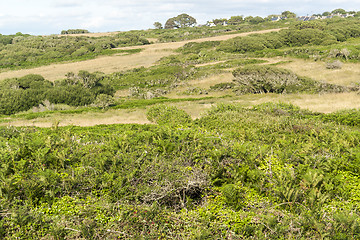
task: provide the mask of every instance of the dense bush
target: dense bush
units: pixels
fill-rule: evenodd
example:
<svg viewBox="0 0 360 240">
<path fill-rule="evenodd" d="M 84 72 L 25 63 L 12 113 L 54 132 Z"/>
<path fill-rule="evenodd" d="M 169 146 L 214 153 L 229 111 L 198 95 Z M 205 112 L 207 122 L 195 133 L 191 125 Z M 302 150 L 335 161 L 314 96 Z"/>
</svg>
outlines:
<svg viewBox="0 0 360 240">
<path fill-rule="evenodd" d="M 162 125 L 166 124 L 175 125 L 184 125 L 189 124 L 192 120 L 190 116 L 184 111 L 171 106 L 165 105 L 158 105 L 150 108 L 147 113 L 147 117 L 149 121 Z"/>
<path fill-rule="evenodd" d="M 80 106 L 89 105 L 94 102 L 97 96 L 103 94 L 114 96 L 115 90 L 111 86 L 99 83 L 103 78 L 102 74 L 96 73 L 90 73 L 86 71 L 80 71 L 78 74 L 70 73 L 66 79 L 62 81 L 58 81 L 55 85 L 51 82 L 46 80 L 40 75 L 32 74 L 19 78 L 7 79 L 0 83 L 0 114 L 10 115 L 22 111 L 26 111 L 37 106 L 46 100 L 53 104 L 66 104 L 72 106 Z"/>
</svg>

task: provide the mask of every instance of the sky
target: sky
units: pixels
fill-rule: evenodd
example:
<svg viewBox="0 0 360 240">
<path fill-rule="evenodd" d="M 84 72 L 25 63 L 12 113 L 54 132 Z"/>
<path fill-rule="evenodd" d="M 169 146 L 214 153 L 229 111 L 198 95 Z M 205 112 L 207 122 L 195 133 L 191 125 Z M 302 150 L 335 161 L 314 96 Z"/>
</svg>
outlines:
<svg viewBox="0 0 360 240">
<path fill-rule="evenodd" d="M 258 16 L 265 17 L 271 14 L 281 14 L 281 12 L 288 10 L 300 15 L 311 15 L 340 8 L 350 11 L 360 11 L 360 0 L 277 0 L 171 0 L 91 0 L 0 0 L 0 34 L 7 35 L 19 32 L 36 35 L 59 34 L 61 30 L 74 29 L 86 29 L 92 32 L 122 31 L 146 29 L 153 28 L 153 23 L 157 21 L 164 24 L 167 19 L 183 13 L 187 13 L 197 19 L 198 24 L 203 24 L 216 18 L 229 18 L 232 16 Z"/>
</svg>

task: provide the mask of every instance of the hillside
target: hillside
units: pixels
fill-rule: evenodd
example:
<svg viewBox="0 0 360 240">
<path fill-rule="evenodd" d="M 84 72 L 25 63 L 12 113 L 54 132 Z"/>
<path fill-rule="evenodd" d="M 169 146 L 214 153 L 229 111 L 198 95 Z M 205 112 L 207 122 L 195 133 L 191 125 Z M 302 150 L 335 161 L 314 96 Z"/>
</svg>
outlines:
<svg viewBox="0 0 360 240">
<path fill-rule="evenodd" d="M 360 235 L 359 189 L 360 157 L 360 77 L 360 18 L 353 17 L 300 22 L 292 20 L 226 26 L 147 30 L 126 32 L 45 36 L 0 36 L 0 40 L 12 39 L 1 46 L 0 107 L 0 239 L 358 239 Z"/>
</svg>

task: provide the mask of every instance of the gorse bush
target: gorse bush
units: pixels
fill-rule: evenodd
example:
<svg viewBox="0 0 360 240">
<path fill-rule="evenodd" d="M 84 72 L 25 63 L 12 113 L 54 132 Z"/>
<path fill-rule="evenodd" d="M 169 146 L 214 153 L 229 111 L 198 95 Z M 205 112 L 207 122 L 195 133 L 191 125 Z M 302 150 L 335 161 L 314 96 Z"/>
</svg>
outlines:
<svg viewBox="0 0 360 240">
<path fill-rule="evenodd" d="M 173 125 L 185 125 L 190 124 L 192 120 L 190 116 L 184 111 L 172 106 L 162 105 L 158 105 L 150 108 L 147 112 L 147 119 L 152 122 L 162 125 L 166 124 Z"/>
</svg>

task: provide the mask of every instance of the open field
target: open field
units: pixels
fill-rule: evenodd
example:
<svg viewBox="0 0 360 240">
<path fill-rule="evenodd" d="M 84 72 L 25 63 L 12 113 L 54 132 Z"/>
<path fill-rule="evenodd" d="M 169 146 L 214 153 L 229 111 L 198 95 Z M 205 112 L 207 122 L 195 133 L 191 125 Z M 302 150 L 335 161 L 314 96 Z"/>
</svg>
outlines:
<svg viewBox="0 0 360 240">
<path fill-rule="evenodd" d="M 4 72 L 0 73 L 0 80 L 8 78 L 21 77 L 30 74 L 40 74 L 45 78 L 52 81 L 64 78 L 65 74 L 69 72 L 77 72 L 80 70 L 85 70 L 91 72 L 99 71 L 106 73 L 118 72 L 124 70 L 140 67 L 142 66 L 147 67 L 154 65 L 160 58 L 173 54 L 172 50 L 179 48 L 189 42 L 220 41 L 225 40 L 239 36 L 244 36 L 255 33 L 265 33 L 274 31 L 278 31 L 281 29 L 273 29 L 269 30 L 264 30 L 260 31 L 243 33 L 220 36 L 198 39 L 178 42 L 164 43 L 157 43 L 143 46 L 127 47 L 120 49 L 136 49 L 141 48 L 145 50 L 137 54 L 127 55 L 102 56 L 95 59 L 78 62 L 55 64 L 35 68 Z"/>
</svg>

